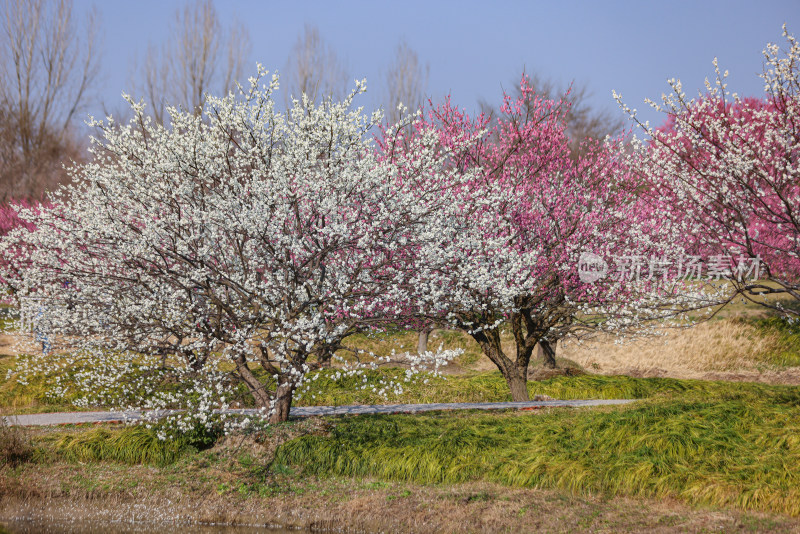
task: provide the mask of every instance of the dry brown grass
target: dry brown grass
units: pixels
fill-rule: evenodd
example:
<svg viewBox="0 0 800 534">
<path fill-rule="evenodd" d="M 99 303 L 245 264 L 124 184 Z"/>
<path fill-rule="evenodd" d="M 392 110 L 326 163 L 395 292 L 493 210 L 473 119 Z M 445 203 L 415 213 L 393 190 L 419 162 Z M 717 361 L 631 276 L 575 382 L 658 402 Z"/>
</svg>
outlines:
<svg viewBox="0 0 800 534">
<path fill-rule="evenodd" d="M 7 467 L 13 468 L 30 460 L 34 453 L 34 449 L 27 431 L 24 427 L 14 426 L 7 425 L 3 419 L 4 413 L 0 409 L 0 469 Z"/>
<path fill-rule="evenodd" d="M 683 379 L 695 379 L 753 381 L 781 384 L 800 384 L 800 367 L 780 367 L 769 363 L 769 356 L 780 349 L 781 343 L 777 334 L 766 332 L 738 318 L 748 315 L 740 311 L 724 318 L 702 323 L 688 329 L 670 328 L 662 330 L 658 336 L 649 336 L 622 342 L 613 336 L 607 335 L 581 342 L 571 341 L 559 343 L 556 355 L 566 364 L 573 362 L 591 373 L 640 377 L 667 377 Z M 480 353 L 476 343 L 462 333 L 437 331 L 432 336 L 433 343 L 444 337 L 451 341 L 457 339 L 459 345 L 475 356 L 455 369 L 459 373 L 466 371 L 490 371 L 496 369 L 495 365 Z M 514 354 L 514 343 L 510 334 L 504 332 L 502 345 L 507 354 Z M 531 378 L 547 378 L 536 367 L 540 362 L 532 361 Z M 761 311 L 744 308 L 759 317 Z"/>
<path fill-rule="evenodd" d="M 691 329 L 664 329 L 661 336 L 649 337 L 618 344 L 609 336 L 582 343 L 570 342 L 559 345 L 559 355 L 575 362 L 592 372 L 613 375 L 621 374 L 633 376 L 662 376 L 678 378 L 746 380 L 780 383 L 800 384 L 800 367 L 781 368 L 765 363 L 768 355 L 777 350 L 779 342 L 777 335 L 760 332 L 750 324 L 732 319 L 723 319 L 699 324 Z"/>
<path fill-rule="evenodd" d="M 19 336 L 15 335 L 11 335 L 4 333 L 0 332 L 0 356 L 15 356 L 20 353 L 18 342 L 19 344 Z"/>
<path fill-rule="evenodd" d="M 148 521 L 169 530 L 170 525 L 192 523 L 276 526 L 324 531 L 351 532 L 646 532 L 654 533 L 727 531 L 752 532 L 798 532 L 800 521 L 776 515 L 712 509 L 694 509 L 675 501 L 616 498 L 608 500 L 591 496 L 572 496 L 553 491 L 530 489 L 511 489 L 485 483 L 470 483 L 445 487 L 390 483 L 372 480 L 307 480 L 304 487 L 271 497 L 243 496 L 235 492 L 221 492 L 198 481 L 180 475 L 168 476 L 153 470 L 139 467 L 122 470 L 112 465 L 95 468 L 65 464 L 61 469 L 48 468 L 46 477 L 33 470 L 21 477 L 17 485 L 0 499 L 0 521 L 22 516 L 47 523 L 76 521 L 93 526 L 115 522 Z M 140 481 L 137 485 L 126 484 L 125 479 Z"/>
</svg>

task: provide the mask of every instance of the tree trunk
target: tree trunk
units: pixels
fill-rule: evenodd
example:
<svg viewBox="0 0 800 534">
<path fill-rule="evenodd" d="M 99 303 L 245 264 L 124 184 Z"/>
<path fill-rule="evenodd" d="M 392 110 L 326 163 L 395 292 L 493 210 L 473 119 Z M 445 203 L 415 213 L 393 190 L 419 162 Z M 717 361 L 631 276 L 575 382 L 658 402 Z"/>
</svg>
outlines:
<svg viewBox="0 0 800 534">
<path fill-rule="evenodd" d="M 332 367 L 332 359 L 334 352 L 331 348 L 326 346 L 319 352 L 318 360 L 318 364 L 320 368 L 329 369 Z"/>
<path fill-rule="evenodd" d="M 529 400 L 527 388 L 527 374 L 528 358 L 523 358 L 521 363 L 518 357 L 517 362 L 512 361 L 506 356 L 502 350 L 501 338 L 497 329 L 481 330 L 471 335 L 478 343 L 487 357 L 498 367 L 506 381 L 510 389 L 513 402 L 523 402 Z"/>
<path fill-rule="evenodd" d="M 553 369 L 557 367 L 556 360 L 556 343 L 550 344 L 548 340 L 541 339 L 538 343 L 540 353 L 544 360 L 544 367 Z"/>
<path fill-rule="evenodd" d="M 254 399 L 256 406 L 260 408 L 266 408 L 269 406 L 270 398 L 263 385 L 248 367 L 244 354 L 240 354 L 234 359 L 237 369 L 237 373 L 242 382 L 244 382 Z"/>
<path fill-rule="evenodd" d="M 288 421 L 295 386 L 292 382 L 281 377 L 279 377 L 279 383 L 276 389 L 276 395 L 274 409 L 269 418 L 269 423 L 278 423 Z"/>
<path fill-rule="evenodd" d="M 428 341 L 431 330 L 420 330 L 419 333 L 418 342 L 417 353 L 420 354 L 427 352 Z"/>
<path fill-rule="evenodd" d="M 519 402 L 530 401 L 527 386 L 527 379 L 526 372 L 517 372 L 519 371 L 515 368 L 511 370 L 503 373 L 511 392 L 512 401 Z"/>
</svg>

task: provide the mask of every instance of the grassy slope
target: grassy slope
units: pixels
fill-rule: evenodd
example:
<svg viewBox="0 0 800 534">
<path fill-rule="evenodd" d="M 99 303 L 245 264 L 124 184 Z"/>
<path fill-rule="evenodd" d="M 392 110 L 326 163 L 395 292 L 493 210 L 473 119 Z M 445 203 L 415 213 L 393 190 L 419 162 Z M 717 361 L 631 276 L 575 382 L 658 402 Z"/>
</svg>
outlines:
<svg viewBox="0 0 800 534">
<path fill-rule="evenodd" d="M 530 393 L 562 398 L 647 398 L 636 406 L 590 410 L 550 410 L 540 413 L 400 415 L 331 419 L 331 431 L 295 438 L 279 447 L 276 460 L 251 457 L 247 461 L 259 478 L 268 465 L 271 471 L 312 473 L 323 480 L 339 477 L 370 477 L 393 484 L 498 484 L 504 487 L 537 487 L 576 494 L 679 499 L 683 501 L 800 516 L 800 387 L 661 378 L 588 375 L 556 378 L 529 384 Z M 139 428 L 75 430 L 33 439 L 32 470 L 78 461 L 99 466 L 111 461 L 132 465 L 188 465 L 202 474 L 208 453 L 197 451 L 210 443 L 205 435 L 175 442 L 159 442 L 152 432 Z M 302 393 L 297 405 L 337 405 L 354 403 L 494 401 L 510 400 L 505 383 L 497 372 L 474 373 L 405 383 L 403 392 L 383 399 L 374 392 L 388 376 L 401 376 L 402 370 L 388 369 L 367 373 L 366 387 L 355 389 L 361 378 L 332 379 L 330 370 L 322 372 L 311 390 Z M 768 361 L 775 365 L 797 365 L 800 328 L 762 316 L 744 319 L 757 333 L 778 340 Z M 29 411 L 62 409 L 62 405 L 44 397 L 45 381 L 24 386 L 11 382 L 0 385 L 0 406 L 14 406 Z M 360 340 L 378 353 L 413 342 L 413 334 L 394 334 L 381 341 L 371 338 Z M 442 332 L 439 336 L 449 347 L 469 344 L 459 333 Z M 0 468 L 0 473 L 13 478 L 26 470 Z M 253 492 L 273 491 L 258 481 Z M 460 363 L 466 366 L 472 357 L 468 354 Z M 12 365 L 6 358 L 0 366 Z"/>
<path fill-rule="evenodd" d="M 313 477 L 280 464 L 266 465 L 260 456 L 255 457 L 246 443 L 239 448 L 238 442 L 227 448 L 219 447 L 188 456 L 171 465 L 159 468 L 110 462 L 30 464 L 13 471 L 5 480 L 0 470 L 0 518 L 24 517 L 44 520 L 39 524 L 89 525 L 96 530 L 115 520 L 117 528 L 134 518 L 140 521 L 176 521 L 185 528 L 187 520 L 209 524 L 280 525 L 313 531 L 396 532 L 420 533 L 487 532 L 648 532 L 652 533 L 691 532 L 798 532 L 800 521 L 786 516 L 733 509 L 694 508 L 670 499 L 620 498 L 568 494 L 559 490 L 513 488 L 481 482 L 450 485 L 426 485 L 378 480 L 373 478 Z M 175 523 L 137 524 L 133 530 L 151 532 L 173 531 Z M 11 528 L 30 529 L 30 524 L 10 524 Z"/>
<path fill-rule="evenodd" d="M 765 337 L 769 336 L 775 338 L 774 349 L 764 356 L 767 362 L 779 366 L 800 366 L 800 322 L 789 323 L 774 316 L 738 320 L 754 326 L 758 335 Z"/>
<path fill-rule="evenodd" d="M 575 494 L 678 499 L 689 502 L 800 516 L 800 387 L 619 377 L 558 377 L 542 384 L 543 392 L 573 391 L 579 397 L 592 390 L 599 396 L 636 396 L 648 399 L 630 407 L 583 410 L 554 409 L 541 412 L 459 413 L 331 418 L 313 432 L 294 433 L 277 451 L 277 457 L 247 459 L 254 472 L 268 468 L 326 479 L 332 477 L 371 478 L 394 483 L 433 484 L 489 483 L 511 488 L 542 488 Z M 160 466 L 199 461 L 205 454 L 197 451 L 212 444 L 214 436 L 198 435 L 175 441 L 159 442 L 152 431 L 136 427 L 113 430 L 99 428 L 61 432 L 34 438 L 31 459 L 45 466 L 51 462 L 78 461 L 96 465 L 107 461 Z M 253 430 L 249 435 L 268 443 L 283 427 Z M 307 422 L 288 424 L 292 429 Z"/>
<path fill-rule="evenodd" d="M 321 476 L 370 476 L 388 480 L 422 483 L 450 484 L 471 481 L 486 481 L 514 487 L 554 488 L 574 493 L 676 498 L 689 503 L 719 505 L 800 515 L 800 393 L 795 389 L 767 400 L 689 401 L 653 401 L 625 409 L 603 410 L 555 410 L 538 415 L 492 414 L 360 417 L 339 421 L 329 436 L 307 436 L 288 443 L 279 450 L 278 460 Z"/>
</svg>

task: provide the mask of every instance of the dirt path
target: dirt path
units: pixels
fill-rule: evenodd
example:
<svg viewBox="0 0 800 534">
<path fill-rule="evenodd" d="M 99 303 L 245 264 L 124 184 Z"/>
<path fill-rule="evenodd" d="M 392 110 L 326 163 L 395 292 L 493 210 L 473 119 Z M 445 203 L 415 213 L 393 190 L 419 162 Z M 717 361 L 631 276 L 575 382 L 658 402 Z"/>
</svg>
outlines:
<svg viewBox="0 0 800 534">
<path fill-rule="evenodd" d="M 522 402 L 474 403 L 442 403 L 420 404 L 366 405 L 297 407 L 291 408 L 291 417 L 303 417 L 337 415 L 387 414 L 396 413 L 419 413 L 431 411 L 452 410 L 532 409 L 555 407 L 584 407 L 627 404 L 635 401 L 631 399 L 616 399 L 612 400 L 557 400 Z M 132 421 L 141 419 L 142 415 L 140 411 L 120 412 L 69 412 L 6 416 L 2 419 L 8 424 L 26 426 L 39 426 L 69 424 Z M 229 410 L 228 413 L 255 414 L 256 410 Z"/>
</svg>

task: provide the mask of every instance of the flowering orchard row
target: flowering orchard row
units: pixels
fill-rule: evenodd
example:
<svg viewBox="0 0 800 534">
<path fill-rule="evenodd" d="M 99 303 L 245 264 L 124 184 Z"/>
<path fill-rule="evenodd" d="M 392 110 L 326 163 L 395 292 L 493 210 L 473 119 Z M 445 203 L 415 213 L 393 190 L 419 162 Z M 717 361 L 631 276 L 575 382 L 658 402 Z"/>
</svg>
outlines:
<svg viewBox="0 0 800 534">
<path fill-rule="evenodd" d="M 58 341 L 55 352 L 19 360 L 19 379 L 36 372 L 69 370 L 70 385 L 86 392 L 84 403 L 151 409 L 182 408 L 173 418 L 177 429 L 210 422 L 213 411 L 228 406 L 242 387 L 272 421 L 286 420 L 294 393 L 312 370 L 339 358 L 343 375 L 360 373 L 362 353 L 346 344 L 352 334 L 389 327 L 460 329 L 470 334 L 504 375 L 514 400 L 527 400 L 526 371 L 537 344 L 552 362 L 558 340 L 603 331 L 636 336 L 658 321 L 731 299 L 735 291 L 780 290 L 797 298 L 798 162 L 798 47 L 789 35 L 787 56 L 767 48 L 766 99 L 754 103 L 729 96 L 721 81 L 699 100 L 687 101 L 676 84 L 676 98 L 664 100 L 671 121 L 645 144 L 627 140 L 584 141 L 578 152 L 571 151 L 566 129 L 567 103 L 537 96 L 523 77 L 517 96 L 506 95 L 499 115 L 471 117 L 447 99 L 386 128 L 380 112 L 368 114 L 354 104 L 366 88 L 363 81 L 342 101 L 295 100 L 285 113 L 274 106 L 279 79 L 263 69 L 235 94 L 209 98 L 201 117 L 172 108 L 168 127 L 153 122 L 141 104 L 129 99 L 134 117 L 128 124 L 92 120 L 102 135 L 92 143 L 93 161 L 73 168 L 74 184 L 50 195 L 48 206 L 18 211 L 23 223 L 2 239 L 3 274 L 26 327 Z M 577 264 L 586 251 L 601 257 L 669 257 L 730 254 L 762 259 L 768 284 L 739 278 L 724 287 L 665 277 L 582 280 Z M 408 381 L 419 368 L 446 363 L 453 351 L 409 355 Z M 501 344 L 500 324 L 513 332 L 513 348 Z M 383 389 L 402 389 L 402 380 Z"/>
</svg>

